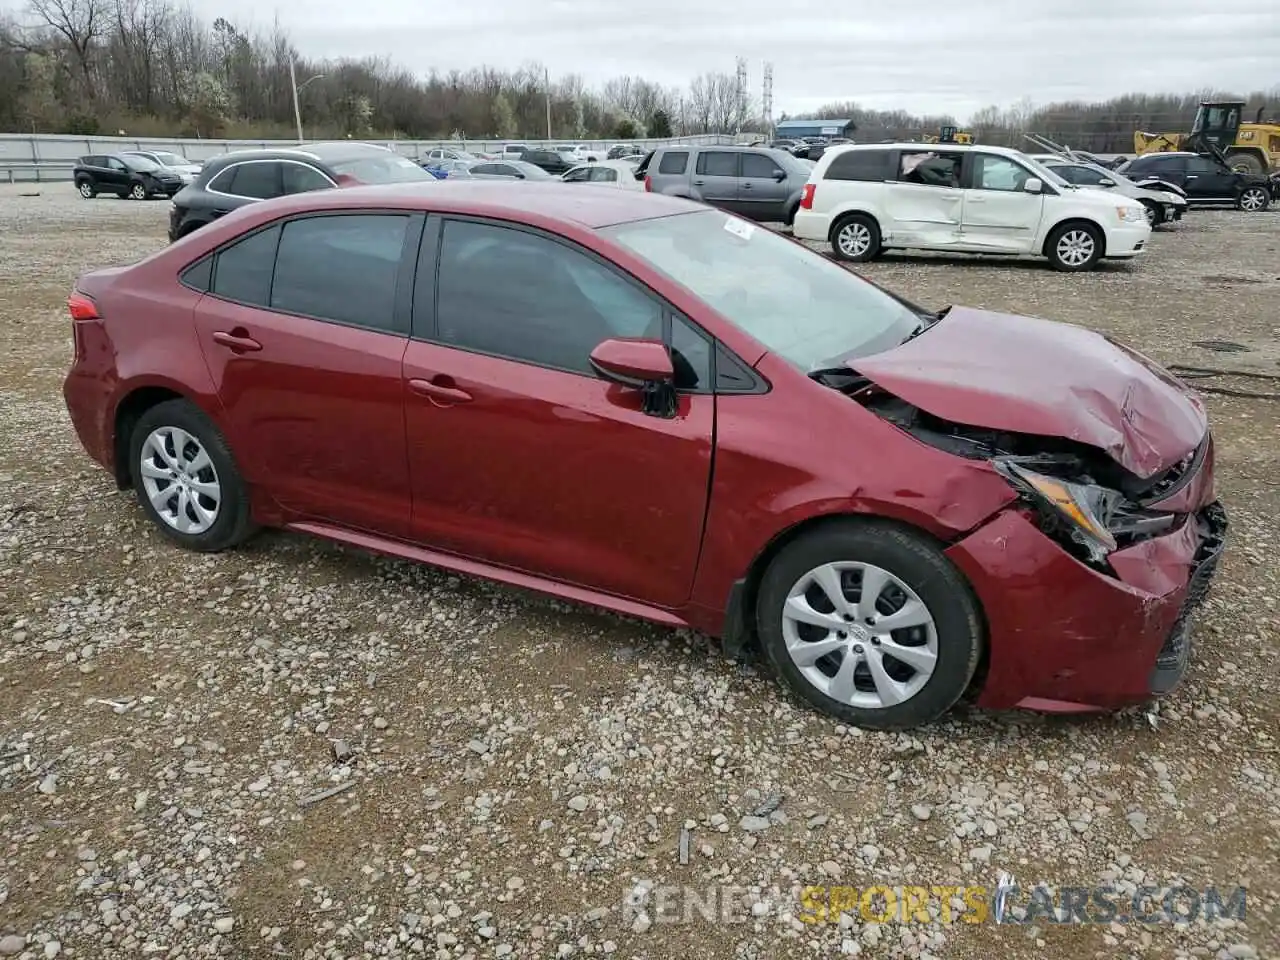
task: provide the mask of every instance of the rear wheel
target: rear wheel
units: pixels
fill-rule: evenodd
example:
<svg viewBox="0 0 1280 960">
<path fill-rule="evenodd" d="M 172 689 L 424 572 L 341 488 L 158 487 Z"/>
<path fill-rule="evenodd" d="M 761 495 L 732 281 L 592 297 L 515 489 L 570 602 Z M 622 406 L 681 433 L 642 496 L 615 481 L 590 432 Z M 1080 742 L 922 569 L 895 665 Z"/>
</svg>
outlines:
<svg viewBox="0 0 1280 960">
<path fill-rule="evenodd" d="M 130 445 L 130 466 L 138 499 L 146 513 L 165 536 L 187 549 L 214 553 L 238 544 L 253 533 L 247 489 L 220 431 L 198 407 L 185 400 L 170 400 L 146 410 L 134 425 Z"/>
<path fill-rule="evenodd" d="M 1242 191 L 1237 201 L 1237 208 L 1247 212 L 1259 212 L 1264 211 L 1268 208 L 1270 201 L 1269 191 L 1261 186 L 1251 186 Z"/>
<path fill-rule="evenodd" d="M 765 572 L 758 595 L 757 626 L 765 653 L 779 677 L 795 694 L 821 711 L 847 723 L 875 729 L 905 729 L 936 719 L 960 699 L 974 676 L 983 643 L 978 606 L 965 580 L 934 544 L 907 529 L 882 523 L 849 520 L 832 523 L 800 536 L 780 552 Z"/>
<path fill-rule="evenodd" d="M 1066 272 L 1080 272 L 1093 269 L 1101 258 L 1104 250 L 1104 239 L 1097 227 L 1086 223 L 1069 223 L 1056 228 L 1047 240 L 1045 253 L 1054 269 Z"/>
<path fill-rule="evenodd" d="M 86 179 L 81 181 L 77 185 L 78 192 L 83 199 L 92 199 L 96 196 L 97 192 L 92 182 Z"/>
<path fill-rule="evenodd" d="M 834 255 L 841 260 L 852 262 L 863 262 L 873 259 L 881 251 L 881 237 L 878 225 L 874 219 L 864 214 L 852 214 L 838 220 L 832 227 L 829 238 Z"/>
</svg>

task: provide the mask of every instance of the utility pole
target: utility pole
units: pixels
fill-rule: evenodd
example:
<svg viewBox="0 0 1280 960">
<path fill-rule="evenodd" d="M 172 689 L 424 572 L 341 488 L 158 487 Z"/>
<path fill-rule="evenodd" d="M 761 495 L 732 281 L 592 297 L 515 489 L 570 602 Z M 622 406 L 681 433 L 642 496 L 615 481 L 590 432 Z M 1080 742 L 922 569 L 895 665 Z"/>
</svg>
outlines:
<svg viewBox="0 0 1280 960">
<path fill-rule="evenodd" d="M 289 67 L 290 65 L 290 77 L 294 112 L 295 116 L 297 139 L 299 144 L 304 143 L 300 111 L 298 91 L 295 68 L 295 60 L 293 56 L 290 56 Z"/>
<path fill-rule="evenodd" d="M 762 112 L 767 136 L 773 137 L 773 67 L 772 63 L 765 62 L 763 70 Z"/>
<path fill-rule="evenodd" d="M 549 142 L 552 138 L 551 103 L 550 92 L 549 68 L 544 68 L 545 105 L 546 111 L 547 138 Z"/>
<path fill-rule="evenodd" d="M 739 56 L 736 60 L 736 77 L 734 133 L 737 134 L 741 132 L 743 124 L 746 120 L 747 90 L 747 63 L 745 58 Z"/>
</svg>

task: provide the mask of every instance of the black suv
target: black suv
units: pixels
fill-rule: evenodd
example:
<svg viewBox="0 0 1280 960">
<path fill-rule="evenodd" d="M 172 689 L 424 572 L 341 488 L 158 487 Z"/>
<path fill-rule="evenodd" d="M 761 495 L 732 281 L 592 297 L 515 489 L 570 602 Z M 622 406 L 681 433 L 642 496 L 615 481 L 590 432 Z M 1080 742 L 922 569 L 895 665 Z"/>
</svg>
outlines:
<svg viewBox="0 0 1280 960">
<path fill-rule="evenodd" d="M 175 196 L 170 214 L 169 239 L 173 242 L 237 208 L 260 200 L 345 185 L 414 181 L 435 182 L 435 177 L 413 161 L 384 147 L 356 142 L 311 143 L 297 148 L 271 150 L 248 150 L 225 154 L 205 162 L 197 179 Z"/>
<path fill-rule="evenodd" d="M 129 154 L 111 154 L 107 155 L 91 155 L 80 157 L 73 169 L 73 180 L 80 195 L 86 199 L 92 199 L 100 193 L 109 193 L 138 200 L 144 200 L 154 195 L 171 197 L 183 189 L 184 179 L 180 173 L 145 157 Z"/>
<path fill-rule="evenodd" d="M 561 175 L 580 164 L 576 161 L 571 161 L 558 151 L 538 149 L 529 149 L 521 158 L 524 162 L 532 164 L 553 175 Z"/>
<path fill-rule="evenodd" d="M 1147 178 L 1157 178 L 1181 188 L 1186 194 L 1188 203 L 1196 205 L 1231 204 L 1242 210 L 1253 212 L 1266 210 L 1271 200 L 1271 189 L 1266 176 L 1235 171 L 1213 157 L 1187 152 L 1164 152 L 1140 156 L 1121 165 L 1116 171 L 1129 179 L 1139 182 Z"/>
</svg>

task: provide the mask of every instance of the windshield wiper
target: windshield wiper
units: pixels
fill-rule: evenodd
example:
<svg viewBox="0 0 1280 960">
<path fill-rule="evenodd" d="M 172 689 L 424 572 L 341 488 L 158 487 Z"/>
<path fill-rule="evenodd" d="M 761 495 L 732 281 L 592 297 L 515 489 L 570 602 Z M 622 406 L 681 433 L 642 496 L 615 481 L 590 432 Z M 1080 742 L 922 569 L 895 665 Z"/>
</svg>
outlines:
<svg viewBox="0 0 1280 960">
<path fill-rule="evenodd" d="M 913 329 L 900 343 L 905 343 L 918 336 L 933 326 L 944 318 L 952 309 L 952 305 L 948 305 L 937 312 L 932 314 L 921 314 L 920 321 Z"/>
</svg>

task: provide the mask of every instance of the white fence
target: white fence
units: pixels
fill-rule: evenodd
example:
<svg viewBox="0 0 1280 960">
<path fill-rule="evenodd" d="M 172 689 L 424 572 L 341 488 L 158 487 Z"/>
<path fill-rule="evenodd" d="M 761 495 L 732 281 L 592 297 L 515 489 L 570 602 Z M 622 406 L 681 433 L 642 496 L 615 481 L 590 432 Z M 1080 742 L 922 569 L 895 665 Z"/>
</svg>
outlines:
<svg viewBox="0 0 1280 960">
<path fill-rule="evenodd" d="M 160 138 L 84 137 L 69 135 L 32 135 L 0 133 L 0 182 L 43 181 L 70 181 L 72 168 L 79 157 L 92 154 L 106 154 L 128 150 L 172 151 L 197 162 L 234 150 L 297 147 L 296 141 L 272 140 L 173 139 Z M 608 149 L 614 141 L 512 140 L 439 141 L 425 140 L 364 141 L 386 146 L 413 160 L 437 146 L 448 146 L 479 152 L 500 148 L 505 142 L 518 142 L 534 146 L 563 143 L 582 143 L 592 148 Z M 677 142 L 712 144 L 733 142 L 733 137 L 716 135 L 625 141 L 646 148 Z"/>
</svg>

